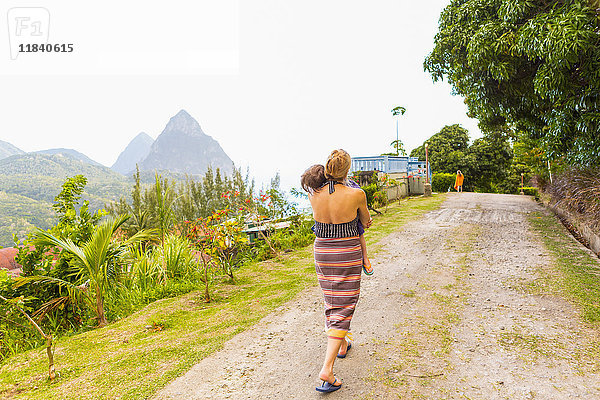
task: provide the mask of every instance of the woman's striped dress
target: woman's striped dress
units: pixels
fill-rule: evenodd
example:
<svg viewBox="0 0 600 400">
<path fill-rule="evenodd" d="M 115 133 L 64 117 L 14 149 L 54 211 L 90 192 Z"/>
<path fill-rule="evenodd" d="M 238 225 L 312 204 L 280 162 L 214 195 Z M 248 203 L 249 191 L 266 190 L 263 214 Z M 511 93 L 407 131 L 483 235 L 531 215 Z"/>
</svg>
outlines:
<svg viewBox="0 0 600 400">
<path fill-rule="evenodd" d="M 315 236 L 314 253 L 317 277 L 324 296 L 327 333 L 329 338 L 344 339 L 350 328 L 350 324 L 359 296 L 363 257 L 358 234 L 358 216 L 355 220 L 341 224 L 331 224 L 315 223 Z"/>
</svg>

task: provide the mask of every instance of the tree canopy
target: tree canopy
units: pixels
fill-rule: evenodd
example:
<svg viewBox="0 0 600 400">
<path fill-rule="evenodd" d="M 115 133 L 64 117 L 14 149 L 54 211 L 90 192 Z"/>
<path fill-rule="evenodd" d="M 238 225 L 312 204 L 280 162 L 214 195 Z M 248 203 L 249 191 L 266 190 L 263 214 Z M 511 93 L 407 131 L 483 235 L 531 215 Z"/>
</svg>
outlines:
<svg viewBox="0 0 600 400">
<path fill-rule="evenodd" d="M 433 174 L 454 174 L 460 169 L 465 176 L 465 190 L 473 190 L 483 192 L 515 193 L 520 182 L 520 174 L 524 172 L 529 180 L 531 173 L 528 167 L 514 162 L 523 163 L 523 159 L 528 155 L 529 148 L 524 147 L 524 143 L 518 142 L 521 157 L 517 159 L 513 157 L 513 147 L 503 132 L 489 132 L 469 145 L 469 132 L 458 124 L 444 126 L 440 131 L 432 136 L 422 145 L 411 152 L 411 156 L 425 159 L 425 143 L 429 143 L 429 160 Z"/>
<path fill-rule="evenodd" d="M 437 133 L 432 136 L 426 141 L 429 145 L 429 161 L 433 172 L 455 173 L 457 170 L 465 168 L 466 158 L 466 153 L 468 149 L 469 135 L 466 129 L 457 124 L 445 126 Z M 425 160 L 425 143 L 412 150 L 410 156 Z"/>
<path fill-rule="evenodd" d="M 455 93 L 464 97 L 471 117 L 478 118 L 483 131 L 496 131 L 507 126 L 518 132 L 525 132 L 529 138 L 538 141 L 549 159 L 564 157 L 566 161 L 584 164 L 600 163 L 600 2 L 594 0 L 453 0 L 442 12 L 433 50 L 423 64 L 435 81 L 447 78 Z"/>
</svg>

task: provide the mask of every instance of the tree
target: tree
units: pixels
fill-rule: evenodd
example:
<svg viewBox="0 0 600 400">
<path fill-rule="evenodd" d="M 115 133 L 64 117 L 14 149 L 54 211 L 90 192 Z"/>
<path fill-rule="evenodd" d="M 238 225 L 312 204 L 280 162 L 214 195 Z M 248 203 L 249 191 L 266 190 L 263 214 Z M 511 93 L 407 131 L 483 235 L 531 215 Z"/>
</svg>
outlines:
<svg viewBox="0 0 600 400">
<path fill-rule="evenodd" d="M 87 201 L 80 202 L 87 180 L 82 174 L 66 179 L 61 191 L 55 198 L 53 206 L 58 218 L 58 223 L 49 229 L 49 233 L 64 240 L 68 239 L 76 245 L 81 245 L 91 238 L 100 220 L 105 213 L 102 209 L 94 213 L 89 212 Z M 65 329 L 75 329 L 81 324 L 84 311 L 71 297 L 62 295 L 60 287 L 48 282 L 44 284 L 30 285 L 20 287 L 13 293 L 7 293 L 11 297 L 22 296 L 30 301 L 29 306 L 36 310 L 32 315 L 45 329 L 43 317 L 48 316 L 48 320 Z M 23 245 L 19 247 L 15 262 L 23 266 L 23 277 L 42 275 L 72 283 L 76 283 L 79 278 L 72 276 L 72 269 L 73 255 L 63 250 L 36 244 L 34 234 L 29 234 Z"/>
<path fill-rule="evenodd" d="M 174 205 L 177 200 L 177 196 L 173 189 L 173 185 L 169 183 L 166 178 L 164 181 L 156 171 L 155 173 L 154 197 L 155 205 L 154 214 L 157 221 L 161 244 L 164 247 L 165 236 L 174 223 L 175 218 L 174 211 Z"/>
<path fill-rule="evenodd" d="M 154 236 L 155 232 L 151 231 L 141 231 L 124 241 L 112 241 L 113 237 L 118 229 L 129 217 L 128 214 L 103 221 L 94 231 L 90 239 L 80 246 L 74 243 L 71 239 L 56 237 L 52 233 L 38 229 L 36 233 L 36 239 L 32 242 L 37 246 L 55 246 L 72 255 L 72 274 L 78 281 L 74 283 L 55 277 L 40 275 L 18 278 L 16 282 L 17 287 L 33 282 L 53 283 L 67 290 L 69 297 L 75 302 L 83 301 L 95 312 L 99 327 L 105 326 L 107 322 L 104 307 L 104 301 L 105 297 L 115 284 L 120 273 L 120 267 L 130 245 L 150 239 Z"/>
<path fill-rule="evenodd" d="M 49 371 L 48 378 L 51 382 L 55 379 L 56 375 L 54 363 L 54 352 L 53 348 L 54 342 L 52 334 L 47 334 L 24 309 L 23 304 L 24 299 L 22 297 L 9 299 L 1 295 L 0 294 L 0 299 L 16 309 L 21 314 L 25 317 L 30 327 L 37 331 L 42 337 L 45 341 L 49 365 Z"/>
<path fill-rule="evenodd" d="M 396 152 L 392 153 L 383 153 L 382 155 L 394 156 L 398 156 L 400 155 L 404 156 L 407 154 L 403 143 L 401 140 L 395 140 L 389 144 L 391 145 L 390 146 L 395 149 L 396 149 Z"/>
<path fill-rule="evenodd" d="M 433 174 L 455 174 L 457 170 L 461 170 L 465 176 L 464 189 L 485 192 L 503 192 L 512 193 L 516 191 L 516 181 L 514 175 L 523 171 L 516 168 L 513 174 L 513 150 L 505 132 L 486 133 L 482 138 L 477 139 L 469 146 L 469 138 L 467 130 L 457 124 L 443 127 L 438 133 L 432 136 L 422 145 L 411 152 L 411 156 L 425 159 L 424 144 L 429 143 L 429 158 Z M 512 183 L 508 182 L 510 177 Z"/>
<path fill-rule="evenodd" d="M 424 67 L 436 81 L 446 77 L 456 93 L 464 97 L 471 117 L 479 118 L 482 131 L 493 132 L 507 126 L 517 131 L 525 131 L 530 138 L 538 141 L 551 160 L 565 156 L 567 161 L 588 164 L 600 163 L 600 22 L 598 0 L 453 0 L 442 12 L 433 50 L 425 60 Z"/>
<path fill-rule="evenodd" d="M 502 133 L 486 134 L 483 138 L 476 139 L 469 148 L 468 155 L 468 174 L 465 179 L 465 187 L 468 189 L 492 193 L 503 192 L 509 173 L 509 169 L 512 159 L 512 149 L 509 142 Z M 513 192 L 513 189 L 506 187 L 508 192 Z"/>
<path fill-rule="evenodd" d="M 393 141 L 391 145 L 396 147 L 396 156 L 400 155 L 401 146 L 402 148 L 402 154 L 405 155 L 406 153 L 403 147 L 402 143 L 399 139 L 398 126 L 398 122 L 399 116 L 404 115 L 405 111 L 406 113 L 406 108 L 405 108 L 401 106 L 396 106 L 398 107 L 394 107 L 391 111 L 393 116 L 396 117 L 396 132 L 397 136 L 395 141 Z"/>
<path fill-rule="evenodd" d="M 466 157 L 468 150 L 469 135 L 467 130 L 457 124 L 445 126 L 437 133 L 425 141 L 429 144 L 429 160 L 431 167 L 433 173 L 455 173 L 459 169 L 466 173 L 468 161 Z M 416 148 L 411 152 L 410 156 L 425 160 L 425 149 L 424 144 Z"/>
</svg>

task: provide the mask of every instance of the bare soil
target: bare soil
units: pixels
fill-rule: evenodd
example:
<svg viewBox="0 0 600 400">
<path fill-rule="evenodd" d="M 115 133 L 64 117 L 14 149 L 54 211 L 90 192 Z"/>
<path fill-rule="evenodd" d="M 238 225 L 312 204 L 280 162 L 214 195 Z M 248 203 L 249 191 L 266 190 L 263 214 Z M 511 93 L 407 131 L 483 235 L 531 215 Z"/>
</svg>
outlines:
<svg viewBox="0 0 600 400">
<path fill-rule="evenodd" d="M 600 399 L 600 338 L 597 329 L 583 323 L 575 306 L 555 293 L 550 293 L 543 284 L 544 278 L 553 274 L 552 260 L 529 226 L 526 214 L 544 209 L 528 197 L 518 196 L 462 193 L 450 195 L 442 207 L 385 238 L 380 249 L 372 258 L 376 274 L 363 277 L 361 297 L 352 325 L 355 342 L 347 357 L 336 362 L 335 373 L 344 382 L 341 390 L 326 396 L 333 399 Z M 203 360 L 156 395 L 156 399 L 315 399 L 323 397 L 315 391 L 326 344 L 322 298 L 316 285 L 229 342 L 224 349 Z"/>
</svg>

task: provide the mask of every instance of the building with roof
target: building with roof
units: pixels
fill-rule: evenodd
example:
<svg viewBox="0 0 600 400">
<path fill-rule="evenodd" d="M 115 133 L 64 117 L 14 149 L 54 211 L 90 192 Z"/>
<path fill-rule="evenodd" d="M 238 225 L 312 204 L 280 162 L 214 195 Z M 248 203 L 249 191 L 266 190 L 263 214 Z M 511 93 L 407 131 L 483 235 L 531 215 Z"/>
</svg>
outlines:
<svg viewBox="0 0 600 400">
<path fill-rule="evenodd" d="M 4 269 L 8 271 L 12 276 L 17 276 L 21 274 L 22 270 L 21 265 L 17 264 L 16 259 L 17 254 L 18 250 L 14 248 L 4 248 L 0 250 L 0 269 Z"/>
<path fill-rule="evenodd" d="M 364 171 L 375 171 L 387 174 L 394 178 L 424 177 L 427 172 L 425 161 L 421 161 L 416 157 L 383 155 L 381 156 L 357 157 L 352 157 L 351 168 L 351 172 Z M 431 168 L 429 168 L 429 180 L 431 180 Z"/>
<path fill-rule="evenodd" d="M 430 183 L 432 175 L 430 166 L 426 169 L 426 161 L 421 161 L 416 157 L 381 155 L 383 156 L 357 157 L 352 157 L 350 171 L 358 175 L 359 184 L 364 185 L 370 181 L 370 177 L 376 172 L 380 178 L 385 174 L 389 178 L 398 182 L 398 189 L 392 194 L 388 193 L 388 198 L 397 198 L 412 195 L 423 194 L 427 173 L 429 176 Z"/>
</svg>

